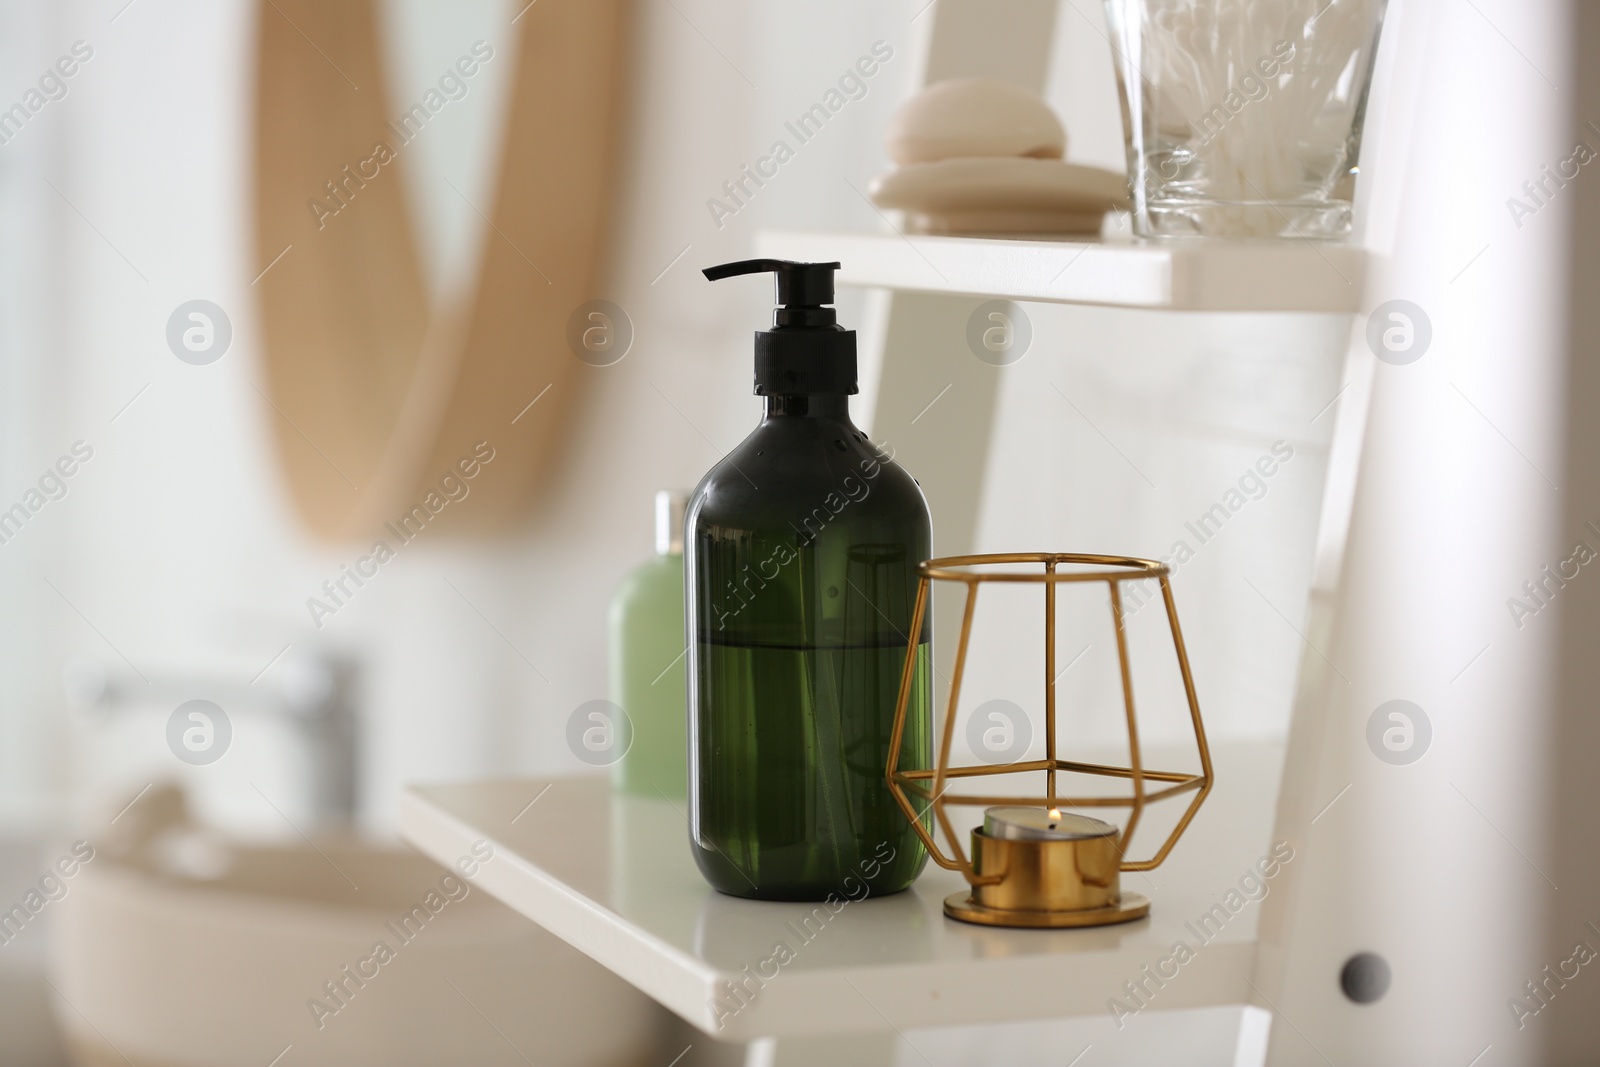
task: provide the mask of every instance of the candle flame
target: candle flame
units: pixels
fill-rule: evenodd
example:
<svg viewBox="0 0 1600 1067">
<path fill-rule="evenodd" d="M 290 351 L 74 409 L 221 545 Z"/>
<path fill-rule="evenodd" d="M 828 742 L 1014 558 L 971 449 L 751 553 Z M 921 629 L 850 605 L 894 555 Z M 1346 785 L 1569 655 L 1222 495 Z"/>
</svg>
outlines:
<svg viewBox="0 0 1600 1067">
<path fill-rule="evenodd" d="M 1050 820 L 1050 828 L 1055 829 L 1061 818 L 1061 813 L 1058 808 L 1051 807 L 1048 812 Z"/>
</svg>

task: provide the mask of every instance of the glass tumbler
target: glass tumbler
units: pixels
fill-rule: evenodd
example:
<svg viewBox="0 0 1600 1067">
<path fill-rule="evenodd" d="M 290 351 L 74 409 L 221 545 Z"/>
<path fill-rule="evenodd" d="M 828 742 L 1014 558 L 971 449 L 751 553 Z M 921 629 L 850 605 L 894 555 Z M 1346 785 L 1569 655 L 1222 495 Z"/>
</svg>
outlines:
<svg viewBox="0 0 1600 1067">
<path fill-rule="evenodd" d="M 1218 236 L 1340 238 L 1351 233 L 1354 181 L 1371 76 L 1386 0 L 1105 0 L 1124 118 L 1135 232 L 1142 236 Z"/>
</svg>

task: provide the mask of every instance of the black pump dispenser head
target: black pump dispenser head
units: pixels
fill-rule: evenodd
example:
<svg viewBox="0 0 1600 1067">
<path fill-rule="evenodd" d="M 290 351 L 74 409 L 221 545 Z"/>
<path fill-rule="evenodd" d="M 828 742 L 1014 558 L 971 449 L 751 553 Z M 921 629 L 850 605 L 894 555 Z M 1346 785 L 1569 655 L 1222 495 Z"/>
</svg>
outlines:
<svg viewBox="0 0 1600 1067">
<path fill-rule="evenodd" d="M 834 273 L 840 263 L 806 263 L 769 259 L 754 259 L 718 265 L 702 271 L 709 281 L 733 276 L 769 272 L 776 274 L 776 303 L 773 328 L 755 333 L 755 393 L 759 395 L 786 395 L 853 394 L 857 392 L 856 334 L 837 325 L 834 301 Z"/>
</svg>

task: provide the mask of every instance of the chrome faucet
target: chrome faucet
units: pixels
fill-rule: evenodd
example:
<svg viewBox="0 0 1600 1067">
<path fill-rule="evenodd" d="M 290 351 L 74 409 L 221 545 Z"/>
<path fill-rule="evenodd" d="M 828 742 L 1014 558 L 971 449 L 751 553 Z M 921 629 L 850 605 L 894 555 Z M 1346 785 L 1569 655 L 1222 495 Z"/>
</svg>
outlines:
<svg viewBox="0 0 1600 1067">
<path fill-rule="evenodd" d="M 96 660 L 69 661 L 62 675 L 68 704 L 76 710 L 108 716 L 138 707 L 161 706 L 171 708 L 200 695 L 219 704 L 225 711 L 258 712 L 278 715 L 296 728 L 309 767 L 310 807 L 319 824 L 338 826 L 352 825 L 357 811 L 360 731 L 357 703 L 358 668 L 349 657 L 325 654 L 306 659 L 285 659 L 269 685 L 173 676 L 144 676 L 111 668 Z"/>
</svg>

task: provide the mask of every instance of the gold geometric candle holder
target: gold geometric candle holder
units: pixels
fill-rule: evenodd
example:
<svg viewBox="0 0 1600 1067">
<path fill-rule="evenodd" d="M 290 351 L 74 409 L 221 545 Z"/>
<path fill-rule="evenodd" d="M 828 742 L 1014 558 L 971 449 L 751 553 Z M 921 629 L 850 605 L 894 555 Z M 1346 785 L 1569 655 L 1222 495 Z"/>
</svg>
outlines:
<svg viewBox="0 0 1600 1067">
<path fill-rule="evenodd" d="M 910 628 L 911 638 L 896 709 L 886 771 L 889 789 L 936 864 L 962 872 L 971 889 L 946 898 L 945 914 L 961 921 L 1009 927 L 1082 927 L 1129 921 L 1147 916 L 1150 902 L 1142 895 L 1120 890 L 1120 872 L 1149 871 L 1164 861 L 1210 791 L 1213 781 L 1211 758 L 1165 563 L 1145 559 L 1091 554 L 1009 553 L 931 559 L 919 564 L 919 583 Z M 994 766 L 951 766 L 951 746 L 978 592 L 985 583 L 1039 583 L 1042 587 L 1045 654 L 1045 759 Z M 1056 602 L 1058 585 L 1105 582 L 1110 594 L 1111 619 L 1118 657 L 1130 756 L 1130 766 L 1113 766 L 1059 758 L 1056 718 Z M 1199 775 L 1148 769 L 1143 763 L 1133 691 L 1121 585 L 1126 581 L 1158 579 L 1186 696 L 1201 768 Z M 913 679 L 916 649 L 934 581 L 960 582 L 966 586 L 966 602 L 936 765 L 932 770 L 899 770 L 898 760 Z M 1169 835 L 1149 859 L 1130 861 L 1126 852 L 1146 805 L 1191 792 L 1195 795 Z M 1036 772 L 1044 779 L 1042 796 L 949 794 L 949 784 L 983 776 Z M 1057 776 L 1068 772 L 1129 781 L 1132 790 L 1125 796 L 1064 796 L 1057 793 Z M 951 806 L 988 808 L 984 826 L 971 831 L 971 856 L 963 849 L 947 810 Z M 1125 829 L 1067 809 L 1124 807 L 1130 809 Z M 923 822 L 930 811 L 952 850 L 947 856 Z M 912 795 L 925 802 L 921 814 L 913 804 Z"/>
</svg>

